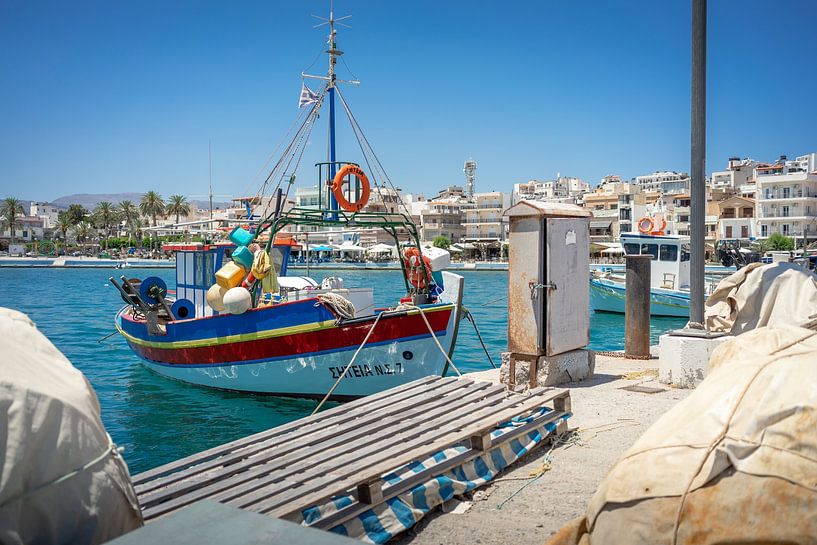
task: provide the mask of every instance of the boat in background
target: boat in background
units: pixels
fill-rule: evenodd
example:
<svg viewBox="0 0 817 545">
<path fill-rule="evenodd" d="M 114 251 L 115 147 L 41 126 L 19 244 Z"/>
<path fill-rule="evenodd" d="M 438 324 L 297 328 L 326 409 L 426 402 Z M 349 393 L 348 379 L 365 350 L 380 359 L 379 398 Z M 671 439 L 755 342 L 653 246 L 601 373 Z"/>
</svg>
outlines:
<svg viewBox="0 0 817 545">
<path fill-rule="evenodd" d="M 689 317 L 689 278 L 690 274 L 689 251 L 689 237 L 677 235 L 658 235 L 634 233 L 624 233 L 620 237 L 626 255 L 650 255 L 652 260 L 651 267 L 650 314 L 657 316 L 668 316 Z M 597 311 L 625 313 L 626 285 L 625 276 L 603 268 L 593 270 L 590 279 L 590 299 L 592 308 Z"/>
<path fill-rule="evenodd" d="M 428 376 L 445 374 L 451 362 L 462 312 L 463 277 L 443 270 L 451 262 L 447 251 L 425 251 L 409 213 L 367 212 L 364 208 L 371 193 L 387 185 L 397 194 L 337 87 L 334 66 L 338 55 L 334 18 L 329 16 L 329 75 L 313 76 L 324 83 L 317 93 L 302 85 L 298 128 L 264 182 L 258 196 L 247 201 L 247 216 L 229 234 L 230 241 L 171 247 L 176 253 L 176 297 L 170 298 L 166 284 L 159 278 L 109 280 L 118 288 L 126 305 L 115 315 L 115 327 L 148 368 L 167 377 L 211 388 L 294 397 L 346 399 L 368 395 Z M 317 228 L 344 231 L 363 228 L 379 228 L 391 238 L 396 248 L 402 248 L 400 263 L 406 295 L 388 308 L 374 308 L 372 287 L 347 288 L 338 278 L 319 286 L 311 278 L 287 276 L 291 232 Z M 319 187 L 317 207 L 282 209 L 324 101 L 329 102 L 328 161 L 317 164 Z M 336 95 L 346 112 L 366 164 L 375 169 L 367 175 L 356 162 L 335 159 L 335 101 Z M 271 197 L 262 198 L 271 185 Z"/>
</svg>

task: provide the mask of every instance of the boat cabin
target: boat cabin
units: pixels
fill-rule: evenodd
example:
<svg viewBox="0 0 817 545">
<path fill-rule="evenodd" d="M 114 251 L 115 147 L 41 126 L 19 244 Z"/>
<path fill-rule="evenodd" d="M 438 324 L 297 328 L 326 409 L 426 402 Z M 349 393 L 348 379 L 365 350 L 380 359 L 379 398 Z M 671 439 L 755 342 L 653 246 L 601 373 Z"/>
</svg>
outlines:
<svg viewBox="0 0 817 545">
<path fill-rule="evenodd" d="M 675 290 L 689 290 L 690 262 L 689 237 L 677 235 L 657 235 L 634 233 L 622 233 L 620 239 L 626 255 L 650 255 L 652 260 L 651 267 L 651 287 Z"/>
<path fill-rule="evenodd" d="M 191 302 L 194 308 L 194 315 L 188 318 L 218 315 L 218 312 L 213 310 L 206 302 L 206 293 L 211 286 L 216 283 L 215 274 L 230 257 L 236 246 L 230 242 L 219 242 L 210 244 L 192 243 L 164 244 L 163 250 L 175 252 L 176 258 L 176 300 L 186 299 Z M 285 276 L 287 271 L 287 264 L 289 259 L 290 245 L 277 245 L 272 246 L 270 255 L 279 276 Z"/>
</svg>

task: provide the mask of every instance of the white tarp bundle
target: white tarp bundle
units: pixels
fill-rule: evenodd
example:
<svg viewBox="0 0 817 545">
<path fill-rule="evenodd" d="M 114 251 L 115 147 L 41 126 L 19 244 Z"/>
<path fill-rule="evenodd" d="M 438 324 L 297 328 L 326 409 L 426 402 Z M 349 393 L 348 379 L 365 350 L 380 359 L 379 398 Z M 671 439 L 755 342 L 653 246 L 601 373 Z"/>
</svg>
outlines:
<svg viewBox="0 0 817 545">
<path fill-rule="evenodd" d="M 707 300 L 705 311 L 705 325 L 710 331 L 727 332 L 737 335 L 758 327 L 781 325 L 794 325 L 811 329 L 817 328 L 817 276 L 795 264 L 781 263 L 767 265 L 753 263 L 722 280 Z"/>
<path fill-rule="evenodd" d="M 81 544 L 102 543 L 142 525 L 142 519 L 127 467 L 103 427 L 97 397 L 86 379 L 37 328 L 25 314 L 0 307 L 0 451 L 3 455 L 0 470 L 0 543 Z"/>
<path fill-rule="evenodd" d="M 549 545 L 636 545 L 647 544 L 702 545 L 727 543 L 758 544 L 817 543 L 817 361 L 817 332 L 797 327 L 764 327 L 739 335 L 716 348 L 710 361 L 708 376 L 689 397 L 676 405 L 651 426 L 617 462 L 592 498 L 584 516 L 571 522 L 550 540 Z"/>
</svg>

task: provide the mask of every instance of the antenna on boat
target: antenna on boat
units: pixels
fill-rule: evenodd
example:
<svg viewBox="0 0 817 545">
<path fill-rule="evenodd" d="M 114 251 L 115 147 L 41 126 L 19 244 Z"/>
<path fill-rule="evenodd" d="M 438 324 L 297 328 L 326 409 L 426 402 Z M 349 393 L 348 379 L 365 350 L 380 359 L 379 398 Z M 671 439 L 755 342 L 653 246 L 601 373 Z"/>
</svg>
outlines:
<svg viewBox="0 0 817 545">
<path fill-rule="evenodd" d="M 343 51 L 337 49 L 337 34 L 336 25 L 351 28 L 351 26 L 340 22 L 351 17 L 351 15 L 334 18 L 333 0 L 330 0 L 329 19 L 315 15 L 311 16 L 322 21 L 312 28 L 318 28 L 329 24 L 328 47 L 326 52 L 329 56 L 328 76 L 319 76 L 302 73 L 302 78 L 309 78 L 327 81 L 327 92 L 329 96 L 329 148 L 328 152 L 329 170 L 329 179 L 333 180 L 336 173 L 335 102 L 335 87 L 339 83 L 361 84 L 356 80 L 340 80 L 336 78 L 335 69 L 337 58 L 343 55 Z M 339 207 L 334 194 L 330 192 L 330 210 L 337 211 Z M 330 219 L 336 219 L 336 214 L 331 214 Z"/>
<path fill-rule="evenodd" d="M 212 178 L 212 163 L 211 144 L 211 140 L 208 140 L 208 154 L 209 176 L 209 219 L 212 220 L 213 218 L 213 201 Z"/>
</svg>

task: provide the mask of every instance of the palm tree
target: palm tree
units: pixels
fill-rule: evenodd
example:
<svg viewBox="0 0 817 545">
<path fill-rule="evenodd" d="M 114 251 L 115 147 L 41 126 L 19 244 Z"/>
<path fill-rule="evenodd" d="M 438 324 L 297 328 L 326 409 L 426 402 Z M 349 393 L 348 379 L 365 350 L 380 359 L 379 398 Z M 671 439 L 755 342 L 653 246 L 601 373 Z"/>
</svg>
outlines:
<svg viewBox="0 0 817 545">
<path fill-rule="evenodd" d="M 64 243 L 64 249 L 67 253 L 68 243 L 67 235 L 69 228 L 70 230 L 72 226 L 71 219 L 66 213 L 62 212 L 58 216 L 57 227 L 62 235 L 62 239 Z"/>
<path fill-rule="evenodd" d="M 151 190 L 143 195 L 139 206 L 141 213 L 145 216 L 151 218 L 153 227 L 157 227 L 157 217 L 163 217 L 165 212 L 165 204 L 160 194 Z M 153 235 L 151 238 L 151 245 L 153 242 Z"/>
<path fill-rule="evenodd" d="M 178 224 L 180 216 L 186 216 L 190 214 L 190 206 L 185 197 L 177 194 L 169 196 L 169 202 L 167 205 L 166 210 L 167 214 L 175 214 L 175 223 Z"/>
<path fill-rule="evenodd" d="M 134 221 L 138 216 L 138 212 L 136 206 L 129 200 L 123 200 L 118 205 L 119 213 L 126 224 L 126 228 L 128 232 L 129 245 L 131 245 L 134 231 Z"/>
<path fill-rule="evenodd" d="M 70 219 L 72 225 L 76 225 L 85 220 L 88 215 L 88 211 L 81 205 L 77 204 L 70 204 L 68 208 L 65 213 Z"/>
<path fill-rule="evenodd" d="M 26 215 L 20 200 L 14 197 L 8 197 L 3 200 L 0 206 L 0 216 L 2 216 L 3 231 L 7 228 L 11 231 L 11 243 L 14 244 L 15 228 L 18 222 L 18 217 Z"/>
<path fill-rule="evenodd" d="M 102 201 L 97 206 L 93 214 L 93 219 L 96 226 L 100 228 L 104 229 L 105 249 L 108 250 L 108 239 L 110 236 L 111 229 L 118 220 L 118 216 L 115 208 L 113 204 L 106 201 Z"/>
<path fill-rule="evenodd" d="M 157 227 L 157 217 L 163 217 L 165 212 L 165 204 L 160 194 L 151 190 L 146 193 L 142 196 L 139 208 L 142 214 L 147 217 L 151 218 L 153 227 Z"/>
<path fill-rule="evenodd" d="M 93 228 L 89 222 L 85 221 L 82 221 L 74 227 L 75 236 L 78 243 L 87 244 L 89 238 L 92 238 Z"/>
</svg>

